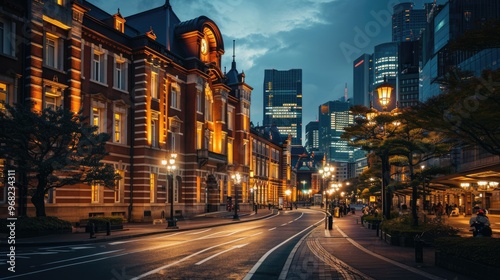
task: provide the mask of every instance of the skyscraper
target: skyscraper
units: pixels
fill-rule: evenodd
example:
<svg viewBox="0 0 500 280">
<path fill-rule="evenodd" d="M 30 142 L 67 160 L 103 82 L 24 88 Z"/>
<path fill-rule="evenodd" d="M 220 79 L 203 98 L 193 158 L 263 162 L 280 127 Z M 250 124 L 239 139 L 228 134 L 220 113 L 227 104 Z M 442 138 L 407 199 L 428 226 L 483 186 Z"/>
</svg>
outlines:
<svg viewBox="0 0 500 280">
<path fill-rule="evenodd" d="M 302 69 L 279 70 L 271 69 L 266 69 L 265 72 L 263 89 L 264 89 L 263 99 L 264 113 L 264 126 L 276 126 L 280 132 L 282 139 L 292 135 L 292 145 L 302 145 Z"/>
<path fill-rule="evenodd" d="M 364 54 L 359 57 L 353 62 L 353 78 L 355 82 L 353 84 L 353 105 L 362 105 L 368 107 L 370 104 L 369 93 L 371 90 L 371 78 L 370 74 L 372 65 L 372 56 L 368 54 Z"/>
<path fill-rule="evenodd" d="M 340 101 L 336 101 L 330 101 L 319 106 L 319 151 L 325 153 L 327 161 L 332 162 L 353 162 L 355 155 L 355 151 L 359 149 L 348 145 L 347 141 L 341 139 L 341 136 L 344 132 L 344 128 L 354 123 L 353 117 L 349 110 L 351 103 Z"/>
<path fill-rule="evenodd" d="M 306 125 L 305 138 L 305 142 L 304 146 L 308 152 L 318 151 L 319 145 L 319 123 L 316 119 L 316 121 L 312 121 L 310 122 Z"/>
<path fill-rule="evenodd" d="M 414 4 L 410 2 L 397 4 L 393 7 L 392 24 L 392 41 L 396 42 L 415 41 L 419 39 L 422 31 L 425 29 L 427 22 L 426 18 L 427 14 L 425 9 L 414 9 Z"/>
</svg>

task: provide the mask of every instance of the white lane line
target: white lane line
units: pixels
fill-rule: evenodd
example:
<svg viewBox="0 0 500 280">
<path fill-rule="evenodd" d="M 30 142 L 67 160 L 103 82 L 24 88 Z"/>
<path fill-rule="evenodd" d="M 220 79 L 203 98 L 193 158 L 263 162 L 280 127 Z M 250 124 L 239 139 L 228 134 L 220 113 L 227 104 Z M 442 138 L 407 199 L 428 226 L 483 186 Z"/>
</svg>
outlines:
<svg viewBox="0 0 500 280">
<path fill-rule="evenodd" d="M 275 230 L 277 228 L 275 227 L 271 228 L 270 227 L 269 231 Z"/>
<path fill-rule="evenodd" d="M 294 238 L 299 235 L 308 230 L 312 227 L 316 226 L 319 223 L 323 221 L 323 219 L 313 224 L 301 231 L 292 236 L 274 247 L 267 252 L 262 256 L 252 268 L 243 279 L 244 280 L 250 280 L 259 267 L 260 267 L 268 256 L 274 251 Z"/>
<path fill-rule="evenodd" d="M 121 241 L 110 242 L 107 244 L 112 245 L 117 245 L 127 243 L 145 241 L 150 241 L 156 239 L 162 239 L 171 237 L 182 233 L 184 232 L 175 232 L 177 233 L 168 234 L 167 236 L 163 236 L 146 238 L 133 239 L 129 240 Z"/>
<path fill-rule="evenodd" d="M 212 249 L 218 247 L 236 242 L 237 242 L 246 238 L 248 237 L 242 237 L 244 238 L 239 238 L 234 240 L 223 243 L 209 247 L 187 256 L 179 260 L 169 264 L 160 267 L 142 274 L 138 276 L 131 279 L 132 280 L 140 279 L 150 275 L 155 274 L 167 268 L 182 262 L 202 253 Z"/>
<path fill-rule="evenodd" d="M 412 267 L 398 262 L 390 259 L 386 257 L 380 255 L 367 249 L 352 239 L 347 236 L 338 226 L 335 226 L 336 228 L 341 234 L 344 237 L 352 244 L 361 250 L 368 254 L 399 267 L 412 272 L 420 275 L 429 279 L 438 280 L 444 280 L 443 278 L 436 276 L 433 275 Z"/>
<path fill-rule="evenodd" d="M 325 229 L 325 237 L 331 237 L 330 231 Z"/>
<path fill-rule="evenodd" d="M 238 249 L 243 247 L 249 244 L 250 243 L 248 243 L 244 244 L 236 245 L 230 248 L 223 251 L 217 253 L 196 263 L 194 264 L 196 265 L 200 265 L 211 259 L 216 257 L 222 254 L 230 251 L 234 249 Z"/>
<path fill-rule="evenodd" d="M 118 252 L 123 250 L 125 249 L 120 249 L 118 250 L 108 251 L 94 254 L 77 257 L 63 260 L 51 262 L 43 264 L 41 265 L 48 265 L 60 263 L 76 260 L 93 257 L 95 256 L 109 254 L 116 252 Z"/>
<path fill-rule="evenodd" d="M 212 230 L 212 228 L 210 228 L 205 230 L 189 233 L 186 234 L 188 235 L 195 235 L 199 234 Z"/>
</svg>

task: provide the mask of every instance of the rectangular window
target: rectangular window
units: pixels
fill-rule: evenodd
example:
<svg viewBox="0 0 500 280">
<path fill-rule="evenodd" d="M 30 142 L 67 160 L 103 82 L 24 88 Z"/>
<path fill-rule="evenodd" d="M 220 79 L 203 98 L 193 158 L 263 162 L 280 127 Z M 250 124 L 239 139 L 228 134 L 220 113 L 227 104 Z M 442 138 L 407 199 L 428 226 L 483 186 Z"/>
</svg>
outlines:
<svg viewBox="0 0 500 280">
<path fill-rule="evenodd" d="M 106 56 L 104 51 L 93 49 L 92 60 L 92 67 L 91 72 L 92 70 L 91 76 L 93 81 L 99 82 L 102 83 L 106 83 Z"/>
<path fill-rule="evenodd" d="M 115 113 L 114 120 L 114 140 L 116 143 L 120 143 L 121 141 L 121 140 L 122 120 L 121 115 L 117 113 Z"/>
<path fill-rule="evenodd" d="M 201 91 L 197 91 L 196 100 L 196 110 L 197 112 L 201 112 L 202 104 L 202 102 Z"/>
<path fill-rule="evenodd" d="M 121 179 L 117 180 L 116 180 L 115 184 L 114 195 L 114 202 L 117 203 L 122 203 L 123 201 L 124 184 L 125 180 L 125 174 L 124 170 L 117 170 L 117 174 L 121 176 Z"/>
<path fill-rule="evenodd" d="M 46 65 L 50 66 L 55 68 L 56 64 L 56 41 L 52 38 L 47 38 L 46 41 L 46 56 L 45 61 Z"/>
<path fill-rule="evenodd" d="M 228 151 L 227 156 L 228 164 L 231 165 L 233 164 L 233 139 L 231 138 L 227 140 L 228 144 L 227 143 L 228 147 L 227 149 Z"/>
<path fill-rule="evenodd" d="M 52 86 L 47 86 L 45 87 L 44 96 L 44 108 L 55 110 L 60 107 L 62 106 L 62 90 Z"/>
<path fill-rule="evenodd" d="M 93 102 L 92 113 L 91 117 L 92 123 L 93 126 L 97 126 L 98 128 L 97 132 L 100 133 L 105 133 L 106 131 L 105 107 L 103 103 L 97 102 Z"/>
<path fill-rule="evenodd" d="M 159 147 L 159 139 L 160 131 L 159 118 L 159 114 L 157 113 L 153 113 L 152 115 L 151 124 L 151 128 L 150 126 L 151 132 L 151 146 L 154 147 Z"/>
<path fill-rule="evenodd" d="M 170 102 L 170 106 L 173 108 L 180 109 L 180 94 L 178 88 L 174 87 L 171 88 L 171 93 L 170 97 L 171 101 Z"/>
<path fill-rule="evenodd" d="M 156 174 L 154 173 L 150 173 L 150 203 L 155 203 L 156 201 Z"/>
<path fill-rule="evenodd" d="M 213 119 L 212 102 L 212 100 L 208 97 L 210 96 L 206 96 L 205 101 L 205 120 L 210 121 L 214 120 Z"/>
<path fill-rule="evenodd" d="M 152 69 L 151 74 L 151 89 L 150 87 L 151 93 L 151 97 L 154 98 L 158 99 L 159 93 L 159 87 L 158 70 L 154 69 Z"/>
<path fill-rule="evenodd" d="M 202 123 L 198 123 L 197 125 L 196 140 L 196 149 L 198 150 L 203 148 L 203 125 Z"/>
<path fill-rule="evenodd" d="M 8 95 L 7 90 L 7 85 L 3 83 L 0 82 L 0 110 L 6 109 L 5 108 L 5 104 L 8 104 L 9 100 L 7 99 Z"/>
<path fill-rule="evenodd" d="M 99 203 L 100 201 L 100 185 L 98 184 L 92 184 L 91 187 L 91 203 Z"/>
<path fill-rule="evenodd" d="M 115 68 L 114 75 L 114 87 L 118 89 L 126 91 L 127 89 L 127 65 L 126 61 L 120 60 L 115 60 L 115 65 L 114 70 Z"/>
<path fill-rule="evenodd" d="M 234 107 L 230 107 L 232 106 L 228 107 L 228 112 L 227 121 L 228 129 L 230 130 L 234 130 Z"/>
<path fill-rule="evenodd" d="M 0 53 L 11 56 L 15 56 L 16 47 L 16 24 L 13 22 L 8 21 L 4 18 L 0 18 Z"/>
<path fill-rule="evenodd" d="M 62 70 L 63 67 L 62 62 L 63 62 L 62 55 L 63 48 L 62 44 L 62 40 L 59 38 L 50 34 L 46 34 L 45 43 L 45 55 L 44 62 L 46 66 L 61 70 Z"/>
</svg>

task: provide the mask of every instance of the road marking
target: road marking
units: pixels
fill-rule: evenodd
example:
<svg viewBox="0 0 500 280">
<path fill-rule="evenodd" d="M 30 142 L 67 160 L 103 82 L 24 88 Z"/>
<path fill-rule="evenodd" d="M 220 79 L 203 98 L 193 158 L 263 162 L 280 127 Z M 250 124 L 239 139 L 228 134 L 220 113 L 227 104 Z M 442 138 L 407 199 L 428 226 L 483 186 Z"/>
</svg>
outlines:
<svg viewBox="0 0 500 280">
<path fill-rule="evenodd" d="M 238 249 L 243 247 L 249 244 L 250 243 L 248 243 L 244 244 L 236 245 L 230 248 L 217 253 L 196 263 L 194 264 L 196 265 L 200 265 L 211 259 L 216 257 L 222 254 L 230 251 L 234 249 Z"/>
<path fill-rule="evenodd" d="M 325 230 L 325 236 L 327 237 L 331 237 L 330 231 L 329 230 Z"/>
<path fill-rule="evenodd" d="M 199 234 L 212 230 L 212 228 L 210 228 L 205 230 L 204 230 L 191 233 L 186 234 L 188 235 L 195 235 Z"/>
<path fill-rule="evenodd" d="M 210 247 L 199 251 L 190 255 L 187 256 L 179 260 L 169 264 L 160 267 L 140 275 L 131 279 L 132 280 L 140 279 L 150 275 L 158 273 L 167 268 L 182 262 L 202 253 L 212 249 L 218 247 L 236 242 L 237 242 L 246 238 L 248 237 L 242 237 L 244 238 L 240 238 L 230 241 L 216 245 Z"/>
<path fill-rule="evenodd" d="M 170 237 L 181 234 L 183 232 L 177 232 L 175 233 L 169 234 L 166 236 L 153 237 L 143 238 L 134 239 L 122 241 L 109 242 L 108 244 L 111 245 L 117 245 L 127 243 L 145 241 L 150 241 L 154 239 L 161 239 Z"/>
<path fill-rule="evenodd" d="M 275 230 L 277 228 L 275 227 L 271 228 L 270 227 L 269 231 Z"/>
<path fill-rule="evenodd" d="M 244 280 L 250 280 L 259 267 L 262 265 L 265 260 L 271 253 L 291 240 L 297 236 L 308 230 L 312 227 L 316 226 L 319 223 L 323 221 L 323 219 L 313 224 L 301 231 L 282 242 L 271 249 L 262 256 L 247 274 L 243 279 Z"/>
<path fill-rule="evenodd" d="M 367 249 L 352 239 L 347 236 L 338 226 L 335 226 L 336 228 L 341 234 L 344 237 L 352 244 L 358 248 L 366 253 L 371 255 L 382 260 L 404 269 L 420 275 L 429 279 L 438 280 L 444 280 L 444 278 L 438 277 L 420 270 L 404 264 L 398 262 L 385 257 L 378 254 Z"/>
<path fill-rule="evenodd" d="M 123 250 L 125 249 L 118 249 L 120 250 L 115 250 L 104 252 L 88 255 L 73 258 L 57 261 L 51 262 L 43 264 L 41 265 L 48 265 L 60 263 L 76 260 L 87 258 L 88 258 L 101 255 L 110 254 L 116 252 L 118 252 Z"/>
</svg>

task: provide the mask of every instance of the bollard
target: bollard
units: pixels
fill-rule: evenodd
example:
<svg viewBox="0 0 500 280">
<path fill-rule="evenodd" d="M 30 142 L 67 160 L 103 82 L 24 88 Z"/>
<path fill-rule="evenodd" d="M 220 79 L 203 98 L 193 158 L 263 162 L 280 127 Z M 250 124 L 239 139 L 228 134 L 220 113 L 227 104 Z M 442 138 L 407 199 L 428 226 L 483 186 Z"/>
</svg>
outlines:
<svg viewBox="0 0 500 280">
<path fill-rule="evenodd" d="M 95 233 L 95 224 L 93 223 L 91 223 L 87 226 L 89 226 L 90 238 L 91 239 L 96 238 Z"/>
<path fill-rule="evenodd" d="M 107 221 L 106 224 L 106 235 L 109 236 L 110 234 L 111 227 L 110 222 L 111 221 Z"/>
<path fill-rule="evenodd" d="M 333 222 L 333 216 L 329 215 L 331 216 L 328 216 L 328 230 L 332 230 Z"/>
</svg>

